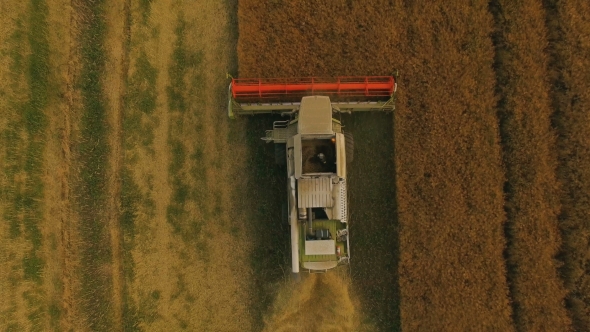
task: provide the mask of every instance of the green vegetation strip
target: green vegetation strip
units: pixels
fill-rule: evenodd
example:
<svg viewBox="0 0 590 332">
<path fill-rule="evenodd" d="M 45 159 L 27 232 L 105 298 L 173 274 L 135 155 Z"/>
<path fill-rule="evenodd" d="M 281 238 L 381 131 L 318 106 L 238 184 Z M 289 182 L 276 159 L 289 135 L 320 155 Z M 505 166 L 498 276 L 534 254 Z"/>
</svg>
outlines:
<svg viewBox="0 0 590 332">
<path fill-rule="evenodd" d="M 175 30 L 176 40 L 172 56 L 172 62 L 169 69 L 170 84 L 167 88 L 168 106 L 169 111 L 172 115 L 172 123 L 169 132 L 169 136 L 168 143 L 170 147 L 171 155 L 171 159 L 169 167 L 169 173 L 171 178 L 173 193 L 172 199 L 167 209 L 167 220 L 173 228 L 174 232 L 181 235 L 189 233 L 183 232 L 183 220 L 186 216 L 185 206 L 188 196 L 189 189 L 184 181 L 181 173 L 186 161 L 186 148 L 182 142 L 174 137 L 178 134 L 182 132 L 183 125 L 182 113 L 185 113 L 187 109 L 187 102 L 184 96 L 185 85 L 184 78 L 187 72 L 186 59 L 186 52 L 184 38 L 186 23 L 180 16 Z"/>
<path fill-rule="evenodd" d="M 107 195 L 105 191 L 109 149 L 107 142 L 108 129 L 106 115 L 106 104 L 101 79 L 105 71 L 106 54 L 103 43 L 106 32 L 106 24 L 104 16 L 104 0 L 80 4 L 77 8 L 81 16 L 85 18 L 81 27 L 80 41 L 82 64 L 78 87 L 81 91 L 83 111 L 81 116 L 79 146 L 79 172 L 81 181 L 78 194 L 78 201 L 80 213 L 81 255 L 80 259 L 81 305 L 87 317 L 87 321 L 91 330 L 108 331 L 113 329 L 112 280 L 109 270 L 112 259 L 112 253 L 104 210 Z"/>
<path fill-rule="evenodd" d="M 200 97 L 197 87 L 201 86 L 199 74 L 189 74 L 202 62 L 202 54 L 188 51 L 186 47 L 185 37 L 186 23 L 183 17 L 179 16 L 177 26 L 175 30 L 176 39 L 172 56 L 172 62 L 169 68 L 170 83 L 167 89 L 168 104 L 171 120 L 168 143 L 170 147 L 171 157 L 169 171 L 173 193 L 172 198 L 167 210 L 167 219 L 176 234 L 180 235 L 185 242 L 194 244 L 200 258 L 206 261 L 208 260 L 206 243 L 198 240 L 202 230 L 203 220 L 208 220 L 211 214 L 205 203 L 206 184 L 205 177 L 205 166 L 202 161 L 203 153 L 202 149 L 197 145 L 193 154 L 178 137 L 192 128 L 185 126 L 187 120 L 199 116 L 198 112 L 188 112 L 193 109 L 188 106 L 194 104 L 191 99 Z M 185 208 L 187 203 L 192 198 L 198 206 L 201 214 L 198 218 L 189 216 Z M 186 177 L 193 177 L 197 184 L 193 186 L 187 184 Z M 187 165 L 194 165 L 187 174 L 185 169 Z M 201 127 L 197 125 L 195 130 L 199 131 Z"/>
<path fill-rule="evenodd" d="M 205 176 L 208 165 L 203 161 L 204 152 L 199 137 L 202 126 L 199 106 L 202 106 L 202 88 L 201 71 L 202 53 L 189 50 L 187 43 L 187 23 L 179 13 L 175 33 L 174 47 L 169 68 L 169 83 L 166 89 L 169 116 L 168 143 L 170 154 L 170 162 L 168 166 L 169 181 L 172 191 L 172 196 L 167 208 L 167 221 L 172 228 L 172 232 L 179 240 L 178 248 L 189 251 L 190 255 L 181 254 L 180 259 L 184 265 L 192 266 L 197 262 L 191 261 L 188 257 L 196 257 L 199 263 L 209 264 L 210 260 L 210 250 L 204 234 L 206 223 L 218 216 L 215 209 L 211 208 L 209 203 L 213 194 L 208 192 Z M 182 271 L 178 271 L 175 289 L 171 295 L 171 301 L 181 301 L 184 297 L 190 304 L 204 294 L 200 294 L 189 286 L 194 283 Z M 193 317 L 189 320 L 184 315 L 176 317 L 178 328 L 187 330 L 193 321 L 199 321 L 198 330 L 210 330 L 211 319 L 209 315 Z M 196 138 L 189 144 L 185 143 L 185 138 Z M 189 213 L 189 208 L 194 208 L 195 213 Z"/>
<path fill-rule="evenodd" d="M 41 331 L 44 327 L 44 319 L 46 307 L 44 291 L 41 286 L 45 262 L 42 253 L 42 235 L 39 225 L 43 219 L 42 203 L 44 196 L 43 173 L 43 158 L 47 121 L 44 111 L 47 105 L 49 73 L 49 55 L 47 18 L 48 8 L 44 0 L 32 0 L 29 5 L 28 32 L 21 21 L 17 21 L 17 28 L 9 39 L 12 83 L 13 94 L 19 94 L 19 82 L 24 75 L 27 85 L 25 101 L 9 100 L 9 124 L 2 134 L 2 143 L 6 148 L 4 176 L 8 181 L 8 185 L 0 190 L 2 201 L 8 202 L 3 216 L 9 225 L 9 237 L 17 241 L 23 237 L 30 245 L 23 258 L 21 267 L 25 279 L 37 284 L 22 294 L 27 306 L 27 317 L 31 324 L 31 331 Z M 30 49 L 28 56 L 24 57 L 23 39 L 28 41 Z M 16 323 L 6 322 L 8 328 L 21 329 Z M 15 267 L 16 274 L 20 269 Z"/>
<path fill-rule="evenodd" d="M 157 122 L 154 117 L 150 117 L 156 109 L 156 103 L 157 95 L 156 88 L 157 70 L 150 63 L 147 55 L 145 51 L 141 49 L 139 57 L 136 60 L 134 71 L 127 83 L 128 87 L 128 93 L 125 97 L 125 111 L 123 115 L 123 124 L 125 147 L 128 150 L 133 150 L 138 143 L 152 155 L 155 153 L 153 149 L 154 132 Z"/>
<path fill-rule="evenodd" d="M 143 46 L 140 46 L 139 54 L 134 63 L 133 74 L 127 77 L 126 83 L 127 91 L 124 101 L 124 111 L 122 115 L 122 127 L 125 152 L 124 165 L 121 171 L 121 208 L 120 223 L 123 236 L 123 270 L 125 281 L 123 292 L 123 330 L 128 331 L 140 330 L 140 323 L 150 322 L 157 318 L 153 313 L 151 302 L 156 300 L 143 301 L 135 302 L 130 293 L 129 285 L 133 284 L 135 276 L 135 264 L 132 253 L 136 245 L 136 234 L 142 231 L 138 224 L 138 215 L 141 211 L 150 217 L 154 216 L 155 204 L 149 193 L 143 194 L 133 177 L 133 167 L 137 162 L 137 149 L 142 147 L 148 154 L 153 156 L 155 152 L 153 148 L 154 130 L 158 120 L 153 114 L 156 108 L 157 93 L 156 91 L 157 69 L 151 65 Z M 146 10 L 149 14 L 149 2 L 141 2 L 142 19 L 140 23 L 144 28 L 147 23 Z M 131 12 L 127 17 L 131 20 Z M 128 47 L 125 52 L 131 52 Z M 128 38 L 137 38 L 135 35 Z"/>
<path fill-rule="evenodd" d="M 123 325 L 124 331 L 134 331 L 139 330 L 139 321 L 137 304 L 133 300 L 129 294 L 128 285 L 133 281 L 135 276 L 134 269 L 135 264 L 132 255 L 132 251 L 135 246 L 135 236 L 137 229 L 136 220 L 142 197 L 139 189 L 132 178 L 132 174 L 129 168 L 125 167 L 121 171 L 121 208 L 120 223 L 123 236 L 123 270 L 125 281 L 123 292 Z"/>
</svg>

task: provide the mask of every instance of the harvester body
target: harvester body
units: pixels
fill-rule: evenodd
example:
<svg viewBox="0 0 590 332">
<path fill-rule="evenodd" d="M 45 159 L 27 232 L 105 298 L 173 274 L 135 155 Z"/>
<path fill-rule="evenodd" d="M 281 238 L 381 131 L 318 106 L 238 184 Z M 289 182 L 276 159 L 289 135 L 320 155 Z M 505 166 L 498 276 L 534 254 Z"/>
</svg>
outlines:
<svg viewBox="0 0 590 332">
<path fill-rule="evenodd" d="M 280 113 L 290 119 L 282 121 L 275 121 L 262 139 L 275 145 L 276 164 L 286 165 L 288 194 L 286 216 L 291 232 L 292 271 L 296 279 L 301 268 L 310 272 L 323 272 L 350 261 L 350 246 L 348 226 L 347 166 L 352 161 L 354 144 L 350 133 L 344 131 L 341 121 L 335 118 L 336 113 L 345 112 L 377 110 L 390 111 L 394 109 L 395 80 L 392 76 L 382 77 L 351 77 L 331 79 L 256 80 L 250 79 L 232 80 L 228 111 L 230 117 L 247 114 Z"/>
</svg>

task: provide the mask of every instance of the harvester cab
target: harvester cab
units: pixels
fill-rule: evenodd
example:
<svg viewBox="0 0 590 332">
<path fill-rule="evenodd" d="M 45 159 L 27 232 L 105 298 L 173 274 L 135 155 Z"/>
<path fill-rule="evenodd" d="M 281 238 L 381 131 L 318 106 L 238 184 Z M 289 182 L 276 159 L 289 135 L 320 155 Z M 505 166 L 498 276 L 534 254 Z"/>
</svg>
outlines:
<svg viewBox="0 0 590 332">
<path fill-rule="evenodd" d="M 274 143 L 276 164 L 286 166 L 288 195 L 287 200 L 287 218 L 290 225 L 292 261 L 292 272 L 295 279 L 299 279 L 300 268 L 309 272 L 322 272 L 350 262 L 350 245 L 348 227 L 347 167 L 353 160 L 354 143 L 352 134 L 344 130 L 341 122 L 334 115 L 341 112 L 376 111 L 394 111 L 396 84 L 394 76 L 378 76 L 374 77 L 341 77 L 329 79 L 308 78 L 288 79 L 233 79 L 229 87 L 228 116 L 232 118 L 243 115 L 278 113 L 287 116 L 289 120 L 275 121 L 262 139 L 268 143 Z"/>
</svg>

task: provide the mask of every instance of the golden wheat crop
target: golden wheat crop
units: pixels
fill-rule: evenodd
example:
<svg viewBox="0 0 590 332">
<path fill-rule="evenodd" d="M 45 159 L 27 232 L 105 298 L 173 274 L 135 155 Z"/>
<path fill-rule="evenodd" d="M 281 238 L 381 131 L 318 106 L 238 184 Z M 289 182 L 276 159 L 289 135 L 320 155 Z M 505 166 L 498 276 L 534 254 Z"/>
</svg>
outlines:
<svg viewBox="0 0 590 332">
<path fill-rule="evenodd" d="M 552 79 L 552 95 L 555 112 L 553 119 L 558 135 L 557 139 L 558 167 L 557 175 L 562 187 L 561 202 L 562 208 L 559 216 L 563 245 L 559 256 L 563 261 L 562 273 L 568 293 L 567 302 L 576 330 L 581 331 L 590 330 L 590 263 L 590 224 L 587 219 L 590 214 L 590 45 L 590 2 L 582 0 L 564 2 L 551 0 L 546 0 L 546 5 L 550 44 L 551 64 L 549 74 Z"/>
<path fill-rule="evenodd" d="M 558 184 L 556 176 L 557 158 L 555 133 L 551 125 L 552 108 L 549 93 L 549 80 L 547 75 L 548 57 L 545 50 L 548 46 L 544 9 L 540 0 L 533 0 L 516 2 L 501 0 L 493 3 L 492 7 L 498 30 L 495 35 L 496 51 L 496 67 L 498 82 L 500 127 L 507 178 L 506 189 L 506 209 L 508 220 L 506 230 L 508 245 L 506 256 L 516 326 L 522 331 L 543 330 L 566 331 L 571 330 L 571 322 L 564 304 L 565 290 L 557 269 L 559 265 L 555 258 L 561 244 L 557 217 L 560 210 Z"/>
</svg>

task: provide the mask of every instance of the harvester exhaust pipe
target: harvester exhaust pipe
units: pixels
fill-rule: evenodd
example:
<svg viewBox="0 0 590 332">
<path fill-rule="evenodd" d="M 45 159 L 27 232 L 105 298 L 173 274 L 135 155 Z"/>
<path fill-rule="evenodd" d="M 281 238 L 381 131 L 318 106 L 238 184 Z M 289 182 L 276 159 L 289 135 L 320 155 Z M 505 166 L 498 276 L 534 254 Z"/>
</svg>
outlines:
<svg viewBox="0 0 590 332">
<path fill-rule="evenodd" d="M 289 198 L 290 214 L 291 240 L 292 266 L 292 279 L 296 282 L 300 280 L 299 269 L 299 250 L 298 246 L 299 240 L 299 235 L 298 214 L 296 205 L 295 186 L 295 178 L 292 176 L 290 179 L 290 186 L 289 184 L 290 194 Z"/>
</svg>

